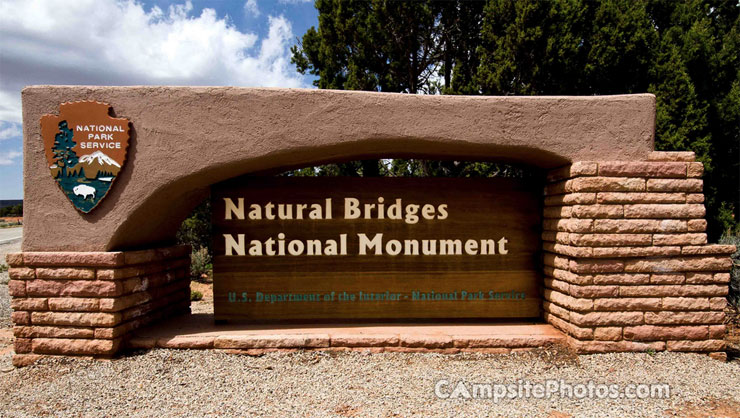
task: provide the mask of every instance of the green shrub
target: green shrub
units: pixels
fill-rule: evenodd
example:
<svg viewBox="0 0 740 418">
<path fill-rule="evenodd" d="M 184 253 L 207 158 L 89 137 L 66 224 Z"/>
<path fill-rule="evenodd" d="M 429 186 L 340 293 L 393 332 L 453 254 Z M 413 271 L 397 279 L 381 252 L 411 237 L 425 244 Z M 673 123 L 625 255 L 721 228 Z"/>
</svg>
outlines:
<svg viewBox="0 0 740 418">
<path fill-rule="evenodd" d="M 0 264 L 0 273 L 2 273 L 8 271 L 9 267 L 8 265 L 1 263 Z"/>
<path fill-rule="evenodd" d="M 0 217 L 22 217 L 23 215 L 23 207 L 22 203 L 17 205 L 0 208 Z"/>
<path fill-rule="evenodd" d="M 191 254 L 190 273 L 192 280 L 203 280 L 204 276 L 210 277 L 212 272 L 211 256 L 207 248 L 198 248 L 196 251 L 195 248 Z"/>
<path fill-rule="evenodd" d="M 736 233 L 735 234 L 727 233 L 720 239 L 720 244 L 731 244 L 736 246 L 737 248 L 736 252 L 732 255 L 733 266 L 731 272 L 730 288 L 729 290 L 728 299 L 729 303 L 740 309 L 740 234 Z"/>
<path fill-rule="evenodd" d="M 190 245 L 193 250 L 201 248 L 206 248 L 210 254 L 211 252 L 211 211 L 210 198 L 207 198 L 192 211 L 188 218 L 183 221 L 178 230 L 176 236 L 178 243 Z"/>
<path fill-rule="evenodd" d="M 190 296 L 190 300 L 193 301 L 199 301 L 203 299 L 203 294 L 199 291 L 191 290 Z"/>
</svg>

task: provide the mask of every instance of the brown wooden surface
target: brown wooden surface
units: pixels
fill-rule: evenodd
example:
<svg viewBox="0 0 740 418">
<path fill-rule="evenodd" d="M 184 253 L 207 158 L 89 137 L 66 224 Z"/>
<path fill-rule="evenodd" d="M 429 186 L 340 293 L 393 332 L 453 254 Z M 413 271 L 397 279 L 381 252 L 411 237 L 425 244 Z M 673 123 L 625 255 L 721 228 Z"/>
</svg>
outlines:
<svg viewBox="0 0 740 418">
<path fill-rule="evenodd" d="M 398 319 L 513 318 L 538 317 L 541 308 L 540 291 L 542 281 L 538 254 L 540 214 L 537 186 L 509 179 L 282 177 L 241 177 L 213 186 L 212 193 L 214 252 L 214 304 L 216 319 L 256 321 Z M 357 233 L 384 234 L 383 240 L 425 239 L 496 240 L 506 236 L 508 253 L 504 255 L 358 255 Z M 348 256 L 225 256 L 224 234 L 245 234 L 246 240 L 276 238 L 279 232 L 286 234 L 286 243 L 292 239 L 338 239 L 339 234 L 348 234 Z M 245 216 L 251 203 L 321 203 L 332 197 L 332 220 L 224 220 L 224 197 L 245 199 Z M 358 198 L 363 203 L 377 203 L 377 196 L 384 196 L 386 207 L 400 197 L 404 204 L 447 204 L 448 218 L 444 220 L 420 220 L 415 224 L 407 224 L 403 220 L 377 219 L 343 220 L 344 197 Z M 398 301 L 346 302 L 341 301 L 256 303 L 255 293 L 310 293 L 329 294 L 333 291 L 337 295 L 343 292 L 389 292 L 402 294 Z M 412 301 L 413 290 L 438 293 L 453 292 L 524 292 L 525 300 Z M 228 302 L 229 292 L 236 292 L 238 300 L 245 291 L 249 301 Z"/>
</svg>

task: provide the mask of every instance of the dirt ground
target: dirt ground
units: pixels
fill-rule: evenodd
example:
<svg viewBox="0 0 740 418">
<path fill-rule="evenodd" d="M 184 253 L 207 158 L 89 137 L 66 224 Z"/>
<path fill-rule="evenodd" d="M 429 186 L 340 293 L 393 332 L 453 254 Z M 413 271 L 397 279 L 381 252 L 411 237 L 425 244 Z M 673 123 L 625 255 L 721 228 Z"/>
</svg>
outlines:
<svg viewBox="0 0 740 418">
<path fill-rule="evenodd" d="M 705 405 L 700 406 L 689 403 L 682 407 L 674 410 L 666 410 L 666 416 L 675 416 L 685 418 L 740 418 L 740 403 L 726 400 L 720 400 L 712 399 Z"/>
<path fill-rule="evenodd" d="M 203 299 L 199 301 L 191 301 L 191 313 L 213 313 L 213 283 L 206 283 L 195 281 L 191 281 L 191 291 L 198 291 L 202 293 Z"/>
<path fill-rule="evenodd" d="M 0 217 L 0 222 L 11 223 L 23 222 L 22 221 L 23 217 Z"/>
</svg>

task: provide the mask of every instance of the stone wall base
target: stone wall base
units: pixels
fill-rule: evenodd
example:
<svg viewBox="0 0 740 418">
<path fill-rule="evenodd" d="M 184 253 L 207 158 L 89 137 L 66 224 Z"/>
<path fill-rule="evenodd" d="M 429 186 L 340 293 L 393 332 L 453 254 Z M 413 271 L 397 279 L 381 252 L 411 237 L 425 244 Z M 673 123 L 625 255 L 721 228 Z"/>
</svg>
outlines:
<svg viewBox="0 0 740 418">
<path fill-rule="evenodd" d="M 119 252 L 27 252 L 8 255 L 12 316 L 16 358 L 14 364 L 22 365 L 42 355 L 57 355 L 111 357 L 117 353 L 132 331 L 159 319 L 188 312 L 190 300 L 189 279 L 189 261 L 190 249 L 187 245 L 139 251 Z"/>
<path fill-rule="evenodd" d="M 545 287 L 543 308 L 545 320 L 568 335 L 570 344 L 580 353 L 654 351 L 705 352 L 719 358 L 725 349 L 725 309 L 734 245 L 707 245 L 702 173 L 703 166 L 691 152 L 653 152 L 648 161 L 577 162 L 549 173 L 545 194 L 543 233 Z"/>
</svg>

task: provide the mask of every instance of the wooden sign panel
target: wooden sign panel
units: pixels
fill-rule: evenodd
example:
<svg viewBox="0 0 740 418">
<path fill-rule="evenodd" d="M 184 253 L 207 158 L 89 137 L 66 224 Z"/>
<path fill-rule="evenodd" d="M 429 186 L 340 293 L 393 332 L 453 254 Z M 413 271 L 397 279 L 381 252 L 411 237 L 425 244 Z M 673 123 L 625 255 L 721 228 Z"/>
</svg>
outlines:
<svg viewBox="0 0 740 418">
<path fill-rule="evenodd" d="M 277 321 L 356 320 L 394 320 L 520 318 L 540 316 L 542 279 L 538 253 L 540 242 L 540 211 L 538 190 L 522 181 L 509 179 L 287 177 L 254 177 L 244 176 L 215 185 L 212 190 L 214 262 L 214 304 L 216 320 Z"/>
</svg>

